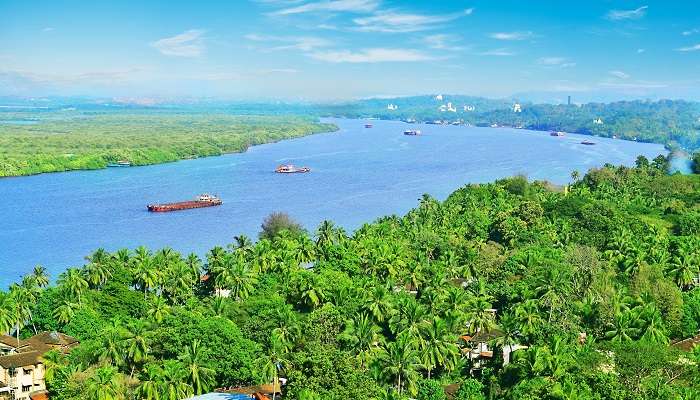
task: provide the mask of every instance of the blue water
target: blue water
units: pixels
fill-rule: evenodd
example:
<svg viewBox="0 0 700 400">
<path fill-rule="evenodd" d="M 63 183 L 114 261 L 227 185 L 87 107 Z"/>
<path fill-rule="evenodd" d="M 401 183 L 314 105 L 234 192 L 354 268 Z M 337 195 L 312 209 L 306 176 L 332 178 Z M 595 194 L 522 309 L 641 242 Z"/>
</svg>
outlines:
<svg viewBox="0 0 700 400">
<path fill-rule="evenodd" d="M 428 125 L 409 125 L 399 122 L 373 121 L 374 129 L 364 129 L 362 120 L 328 120 L 340 126 L 340 131 L 254 147 L 244 153 L 151 166 L 49 174 L 0 180 L 0 287 L 5 286 L 39 264 L 46 266 L 55 278 L 65 267 L 82 264 L 83 257 L 99 247 L 113 250 L 145 245 L 151 248 L 170 246 L 184 253 L 195 251 L 201 255 L 214 245 L 226 245 L 238 233 L 256 237 L 262 219 L 273 211 L 285 211 L 312 231 L 326 218 L 350 230 L 383 215 L 404 213 L 416 205 L 421 194 L 428 193 L 440 199 L 469 182 L 486 182 L 517 174 L 525 174 L 532 179 L 547 179 L 556 183 L 567 183 L 572 170 L 584 171 L 607 162 L 631 165 L 639 153 L 651 158 L 666 152 L 662 146 L 594 137 L 595 146 L 583 146 L 579 141 L 592 138 L 570 134 L 562 138 L 550 137 L 547 133 L 521 130 Z M 224 201 L 223 206 L 169 213 L 147 213 L 145 206 L 149 203 L 187 200 L 203 192 L 218 194 Z M 282 175 L 271 172 L 280 163 L 292 163 L 313 168 L 310 174 Z M 409 128 L 423 130 L 423 136 L 403 136 L 402 130 Z"/>
</svg>

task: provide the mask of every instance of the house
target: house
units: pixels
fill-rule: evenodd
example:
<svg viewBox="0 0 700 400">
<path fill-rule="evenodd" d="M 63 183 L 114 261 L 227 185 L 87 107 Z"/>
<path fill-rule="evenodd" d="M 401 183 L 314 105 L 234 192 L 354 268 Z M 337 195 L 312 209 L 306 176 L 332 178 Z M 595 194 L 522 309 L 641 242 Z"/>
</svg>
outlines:
<svg viewBox="0 0 700 400">
<path fill-rule="evenodd" d="M 22 341 L 6 335 L 0 336 L 0 376 L 0 400 L 38 400 L 47 399 L 45 380 L 45 368 L 42 358 L 44 354 L 52 350 L 56 350 L 62 353 L 67 353 L 79 344 L 77 339 L 58 332 L 43 332 Z"/>
</svg>

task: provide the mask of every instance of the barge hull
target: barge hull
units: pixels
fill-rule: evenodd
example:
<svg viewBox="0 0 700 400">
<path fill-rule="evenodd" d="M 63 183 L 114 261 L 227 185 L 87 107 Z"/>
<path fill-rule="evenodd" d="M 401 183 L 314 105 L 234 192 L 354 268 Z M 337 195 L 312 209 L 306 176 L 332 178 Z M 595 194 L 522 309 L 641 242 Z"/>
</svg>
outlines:
<svg viewBox="0 0 700 400">
<path fill-rule="evenodd" d="M 220 200 L 218 201 L 187 201 L 183 202 L 162 204 L 148 205 L 147 207 L 148 211 L 153 212 L 167 212 L 184 210 L 191 209 L 208 207 L 217 206 L 223 204 Z"/>
</svg>

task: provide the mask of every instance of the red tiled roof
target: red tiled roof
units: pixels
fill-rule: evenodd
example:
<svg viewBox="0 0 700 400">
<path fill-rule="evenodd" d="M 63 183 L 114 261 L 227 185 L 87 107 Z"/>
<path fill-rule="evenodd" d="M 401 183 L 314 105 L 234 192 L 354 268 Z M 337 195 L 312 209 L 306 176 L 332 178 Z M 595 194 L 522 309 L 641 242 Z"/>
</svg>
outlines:
<svg viewBox="0 0 700 400">
<path fill-rule="evenodd" d="M 700 346 L 700 334 L 699 334 L 694 337 L 683 340 L 680 341 L 672 344 L 672 347 L 676 348 L 680 350 L 688 352 L 692 351 L 694 347 L 699 346 Z"/>
</svg>

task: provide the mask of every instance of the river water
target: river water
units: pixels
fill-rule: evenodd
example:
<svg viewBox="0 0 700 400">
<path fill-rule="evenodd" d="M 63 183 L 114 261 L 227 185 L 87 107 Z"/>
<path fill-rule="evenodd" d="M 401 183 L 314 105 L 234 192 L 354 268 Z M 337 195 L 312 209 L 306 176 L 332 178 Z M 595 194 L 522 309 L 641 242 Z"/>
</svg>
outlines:
<svg viewBox="0 0 700 400">
<path fill-rule="evenodd" d="M 154 249 L 169 246 L 183 253 L 196 252 L 202 256 L 210 247 L 230 243 L 234 235 L 243 233 L 255 238 L 264 217 L 274 211 L 285 211 L 312 231 L 326 218 L 350 230 L 386 214 L 403 214 L 416 205 L 421 194 L 428 193 L 440 199 L 467 183 L 487 182 L 517 174 L 525 174 L 531 179 L 546 179 L 559 184 L 568 182 L 572 170 L 582 171 L 607 163 L 632 165 L 639 154 L 652 158 L 665 153 L 664 146 L 569 134 L 564 137 L 551 137 L 545 132 L 508 129 L 406 124 L 392 121 L 372 121 L 374 128 L 365 129 L 363 120 L 328 119 L 340 127 L 339 131 L 254 147 L 243 153 L 150 166 L 48 174 L 26 177 L 0 179 L 0 287 L 5 287 L 38 264 L 46 266 L 53 279 L 67 267 L 83 264 L 83 257 L 101 246 L 110 251 L 144 245 Z M 224 202 L 223 206 L 168 213 L 147 213 L 146 204 L 188 200 L 204 192 L 220 195 Z M 312 167 L 312 173 L 283 175 L 273 173 L 274 168 L 283 162 Z M 404 136 L 403 129 L 421 129 L 422 136 Z M 580 145 L 586 139 L 596 142 L 594 146 Z"/>
</svg>

